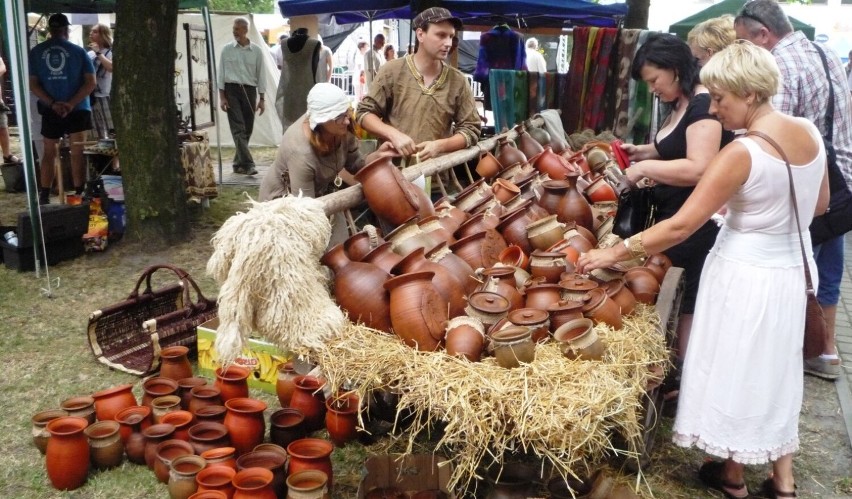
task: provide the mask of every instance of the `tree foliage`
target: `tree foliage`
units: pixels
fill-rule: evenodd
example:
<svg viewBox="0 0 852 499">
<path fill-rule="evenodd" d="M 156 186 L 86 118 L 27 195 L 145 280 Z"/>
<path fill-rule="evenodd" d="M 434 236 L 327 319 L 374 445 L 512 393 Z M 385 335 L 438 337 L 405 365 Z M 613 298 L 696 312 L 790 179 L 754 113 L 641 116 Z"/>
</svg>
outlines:
<svg viewBox="0 0 852 499">
<path fill-rule="evenodd" d="M 257 13 L 275 13 L 276 0 L 209 0 L 210 9 L 214 11 L 238 12 Z"/>
</svg>

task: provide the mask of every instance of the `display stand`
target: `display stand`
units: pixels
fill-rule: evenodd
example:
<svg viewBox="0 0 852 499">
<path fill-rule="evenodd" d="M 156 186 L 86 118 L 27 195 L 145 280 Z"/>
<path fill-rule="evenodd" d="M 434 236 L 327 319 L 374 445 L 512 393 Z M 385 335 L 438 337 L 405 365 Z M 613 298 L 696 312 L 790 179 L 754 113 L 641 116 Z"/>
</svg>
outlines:
<svg viewBox="0 0 852 499">
<path fill-rule="evenodd" d="M 191 130 L 195 131 L 211 127 L 215 124 L 215 118 L 212 69 L 208 59 L 209 50 L 207 32 L 204 26 L 183 23 L 183 27 L 186 35 L 185 62 L 187 71 L 189 102 L 189 126 Z"/>
</svg>

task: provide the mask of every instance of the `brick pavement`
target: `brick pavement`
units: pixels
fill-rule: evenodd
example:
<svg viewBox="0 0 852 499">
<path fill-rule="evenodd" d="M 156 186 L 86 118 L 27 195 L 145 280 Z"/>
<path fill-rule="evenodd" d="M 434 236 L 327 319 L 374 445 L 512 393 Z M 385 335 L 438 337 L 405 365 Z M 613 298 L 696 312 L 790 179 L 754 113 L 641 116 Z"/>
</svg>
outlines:
<svg viewBox="0 0 852 499">
<path fill-rule="evenodd" d="M 852 442 L 852 276 L 852 234 L 847 234 L 845 244 L 845 270 L 841 285 L 841 294 L 837 312 L 835 332 L 837 349 L 841 358 L 845 359 L 841 377 L 836 383 L 836 387 L 840 404 L 846 425 L 848 439 Z"/>
</svg>

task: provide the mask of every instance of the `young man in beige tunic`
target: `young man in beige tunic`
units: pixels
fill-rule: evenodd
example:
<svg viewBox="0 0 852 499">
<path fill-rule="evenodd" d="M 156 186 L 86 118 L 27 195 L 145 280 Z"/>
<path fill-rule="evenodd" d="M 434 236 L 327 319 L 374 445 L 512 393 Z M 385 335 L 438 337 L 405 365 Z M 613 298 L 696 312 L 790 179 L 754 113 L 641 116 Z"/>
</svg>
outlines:
<svg viewBox="0 0 852 499">
<path fill-rule="evenodd" d="M 358 108 L 356 119 L 361 127 L 384 141 L 390 142 L 401 155 L 408 157 L 416 155 L 422 161 L 476 144 L 480 138 L 481 122 L 470 87 L 465 75 L 445 62 L 453 46 L 453 38 L 462 27 L 461 21 L 444 8 L 433 7 L 421 12 L 413 21 L 419 46 L 415 54 L 390 61 L 383 65 Z"/>
</svg>

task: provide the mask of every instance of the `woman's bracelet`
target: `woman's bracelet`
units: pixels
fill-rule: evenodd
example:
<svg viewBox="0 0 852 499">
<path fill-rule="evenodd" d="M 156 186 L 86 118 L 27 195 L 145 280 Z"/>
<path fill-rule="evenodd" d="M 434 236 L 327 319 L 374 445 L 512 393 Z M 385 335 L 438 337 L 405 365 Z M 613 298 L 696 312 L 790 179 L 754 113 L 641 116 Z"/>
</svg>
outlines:
<svg viewBox="0 0 852 499">
<path fill-rule="evenodd" d="M 625 244 L 632 258 L 644 258 L 648 256 L 646 251 L 642 242 L 642 232 L 636 234 L 625 240 Z"/>
</svg>

